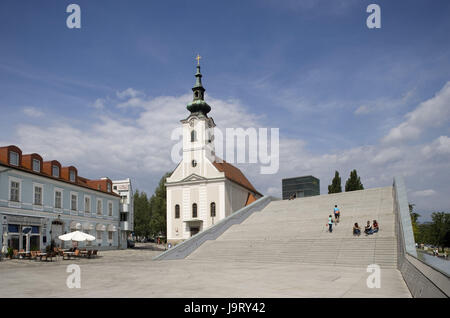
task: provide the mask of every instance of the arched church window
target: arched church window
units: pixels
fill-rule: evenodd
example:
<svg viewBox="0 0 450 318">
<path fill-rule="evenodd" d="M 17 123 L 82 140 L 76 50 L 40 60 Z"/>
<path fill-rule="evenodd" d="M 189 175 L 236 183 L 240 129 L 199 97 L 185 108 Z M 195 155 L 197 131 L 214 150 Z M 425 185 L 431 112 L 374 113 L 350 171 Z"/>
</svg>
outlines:
<svg viewBox="0 0 450 318">
<path fill-rule="evenodd" d="M 210 207 L 210 211 L 211 217 L 215 217 L 216 215 L 216 207 L 215 202 L 211 202 Z"/>
<path fill-rule="evenodd" d="M 180 207 L 177 203 L 175 206 L 175 218 L 178 219 L 180 218 Z"/>
<path fill-rule="evenodd" d="M 191 132 L 191 142 L 195 142 L 197 138 L 196 137 L 196 132 L 197 131 L 193 130 Z"/>
<path fill-rule="evenodd" d="M 197 218 L 197 205 L 195 202 L 192 206 L 192 216 L 193 218 Z"/>
<path fill-rule="evenodd" d="M 196 167 L 197 165 L 197 161 L 196 160 L 192 160 L 192 167 Z"/>
</svg>

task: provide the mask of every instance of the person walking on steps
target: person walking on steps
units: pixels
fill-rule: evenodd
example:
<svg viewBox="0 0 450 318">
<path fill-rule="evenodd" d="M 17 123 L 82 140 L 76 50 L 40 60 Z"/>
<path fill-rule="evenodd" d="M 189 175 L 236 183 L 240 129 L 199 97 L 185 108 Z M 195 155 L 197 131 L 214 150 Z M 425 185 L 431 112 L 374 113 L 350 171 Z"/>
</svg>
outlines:
<svg viewBox="0 0 450 318">
<path fill-rule="evenodd" d="M 330 233 L 332 233 L 332 229 L 333 223 L 332 215 L 329 215 L 328 222 L 328 229 Z"/>
<path fill-rule="evenodd" d="M 340 215 L 340 211 L 338 207 L 336 206 L 338 205 L 335 205 L 334 210 L 334 214 L 336 222 L 337 223 L 339 223 Z"/>
</svg>

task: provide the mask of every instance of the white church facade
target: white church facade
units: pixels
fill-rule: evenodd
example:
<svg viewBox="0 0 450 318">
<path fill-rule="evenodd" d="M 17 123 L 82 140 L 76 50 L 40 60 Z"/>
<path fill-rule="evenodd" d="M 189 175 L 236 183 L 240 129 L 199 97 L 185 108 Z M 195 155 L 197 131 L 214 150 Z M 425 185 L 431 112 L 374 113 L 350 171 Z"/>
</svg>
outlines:
<svg viewBox="0 0 450 318">
<path fill-rule="evenodd" d="M 213 119 L 207 115 L 212 108 L 204 101 L 204 90 L 201 80 L 200 65 L 197 64 L 196 83 L 193 88 L 194 100 L 186 106 L 191 114 L 185 119 L 181 121 L 183 128 L 183 156 L 182 160 L 166 180 L 167 194 L 167 239 L 168 243 L 176 244 L 208 228 L 236 211 L 258 199 L 262 196 L 253 186 L 239 169 L 215 156 L 214 145 L 214 130 L 215 124 Z"/>
</svg>

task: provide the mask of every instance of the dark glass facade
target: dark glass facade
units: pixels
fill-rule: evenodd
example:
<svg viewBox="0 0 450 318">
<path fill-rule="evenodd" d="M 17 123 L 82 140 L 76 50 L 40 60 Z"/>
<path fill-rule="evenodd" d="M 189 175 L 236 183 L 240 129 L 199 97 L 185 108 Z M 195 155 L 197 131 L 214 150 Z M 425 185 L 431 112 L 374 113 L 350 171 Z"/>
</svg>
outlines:
<svg viewBox="0 0 450 318">
<path fill-rule="evenodd" d="M 282 196 L 283 200 L 288 199 L 294 195 L 298 198 L 301 197 L 307 197 L 316 195 L 320 195 L 320 180 L 312 176 L 301 176 L 303 177 L 298 177 L 282 179 Z"/>
</svg>

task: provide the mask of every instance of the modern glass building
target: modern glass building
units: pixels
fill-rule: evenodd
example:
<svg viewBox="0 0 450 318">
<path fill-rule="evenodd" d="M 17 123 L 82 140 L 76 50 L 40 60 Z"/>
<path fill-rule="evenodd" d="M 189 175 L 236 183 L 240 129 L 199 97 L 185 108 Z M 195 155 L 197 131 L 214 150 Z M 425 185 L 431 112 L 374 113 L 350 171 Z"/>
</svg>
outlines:
<svg viewBox="0 0 450 318">
<path fill-rule="evenodd" d="M 300 177 L 297 177 L 282 179 L 282 196 L 283 200 L 291 198 L 295 195 L 296 198 L 303 197 L 307 197 L 311 196 L 320 195 L 320 180 L 312 176 L 304 176 Z"/>
<path fill-rule="evenodd" d="M 39 154 L 22 154 L 22 150 L 15 146 L 0 147 L 0 214 L 1 224 L 0 228 L 1 246 L 17 249 L 26 249 L 27 244 L 30 250 L 44 250 L 49 245 L 65 247 L 71 247 L 71 242 L 64 242 L 58 239 L 60 235 L 77 230 L 96 236 L 96 241 L 79 244 L 80 248 L 90 246 L 96 249 L 118 249 L 122 244 L 120 234 L 120 195 L 113 192 L 111 179 L 105 178 L 92 180 L 79 176 L 76 168 L 72 166 L 64 167 L 56 160 L 44 161 Z M 29 238 L 25 234 L 31 226 L 31 233 Z"/>
</svg>

